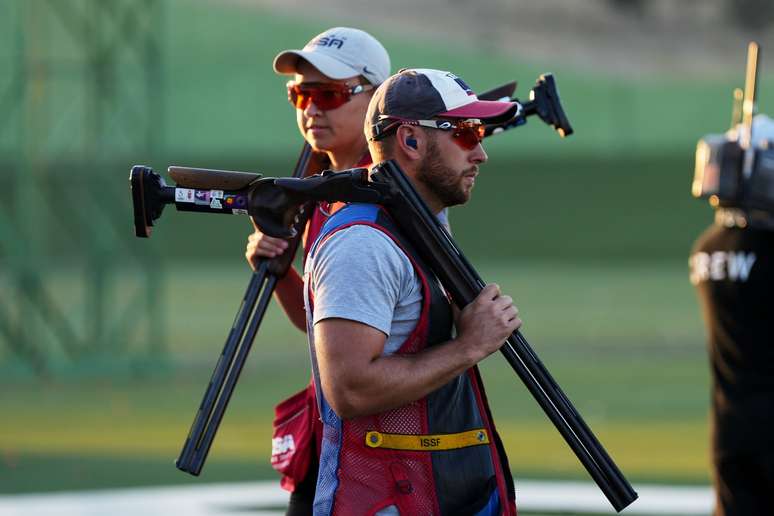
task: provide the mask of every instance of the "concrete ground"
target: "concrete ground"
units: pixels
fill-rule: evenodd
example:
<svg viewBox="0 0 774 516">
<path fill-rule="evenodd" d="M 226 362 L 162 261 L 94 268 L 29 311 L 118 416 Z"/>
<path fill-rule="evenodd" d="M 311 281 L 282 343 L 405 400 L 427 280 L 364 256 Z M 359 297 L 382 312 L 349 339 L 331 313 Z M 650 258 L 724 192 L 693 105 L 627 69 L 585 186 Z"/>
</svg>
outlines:
<svg viewBox="0 0 774 516">
<path fill-rule="evenodd" d="M 225 484 L 204 484 L 197 486 L 179 486 L 33 494 L 0 496 L 0 513 L 4 516 L 133 516 L 137 515 L 152 516 L 182 515 L 189 516 L 256 516 L 283 515 L 288 496 L 275 481 Z M 571 514 L 586 514 L 615 513 L 595 484 L 588 482 L 551 482 L 522 480 L 517 483 L 517 504 L 520 513 Z M 712 509 L 713 493 L 709 487 L 678 487 L 642 484 L 634 486 L 640 498 L 623 511 L 624 515 L 709 515 Z"/>
</svg>

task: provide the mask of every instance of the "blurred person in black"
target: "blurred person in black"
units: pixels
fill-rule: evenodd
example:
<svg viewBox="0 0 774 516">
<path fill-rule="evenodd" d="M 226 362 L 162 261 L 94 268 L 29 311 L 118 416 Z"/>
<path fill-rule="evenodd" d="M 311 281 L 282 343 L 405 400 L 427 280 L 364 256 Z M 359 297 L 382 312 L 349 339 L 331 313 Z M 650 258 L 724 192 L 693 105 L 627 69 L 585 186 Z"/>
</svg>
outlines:
<svg viewBox="0 0 774 516">
<path fill-rule="evenodd" d="M 698 293 L 707 332 L 712 381 L 711 424 L 711 449 L 713 464 L 713 480 L 716 491 L 716 516 L 745 516 L 774 514 L 774 351 L 774 205 L 770 211 L 722 205 L 716 206 L 715 223 L 705 231 L 695 243 L 690 259 L 690 278 Z M 756 151 L 774 149 L 774 120 L 759 114 L 753 121 L 753 144 Z M 765 168 L 767 164 L 759 160 L 774 158 L 774 152 L 767 151 L 758 155 L 757 167 Z M 767 167 L 774 170 L 774 161 Z M 749 182 L 747 187 L 760 186 Z"/>
</svg>

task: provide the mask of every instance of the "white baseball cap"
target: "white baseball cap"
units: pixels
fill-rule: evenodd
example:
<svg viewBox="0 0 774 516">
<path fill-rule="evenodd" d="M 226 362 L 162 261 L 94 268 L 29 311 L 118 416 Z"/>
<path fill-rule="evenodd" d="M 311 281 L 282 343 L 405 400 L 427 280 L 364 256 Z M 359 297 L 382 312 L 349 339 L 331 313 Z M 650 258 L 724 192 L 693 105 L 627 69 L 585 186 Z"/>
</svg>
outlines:
<svg viewBox="0 0 774 516">
<path fill-rule="evenodd" d="M 334 27 L 316 36 L 304 46 L 303 50 L 285 50 L 275 57 L 273 65 L 275 72 L 282 74 L 296 74 L 300 59 L 306 60 L 322 73 L 332 79 L 345 79 L 361 75 L 374 85 L 379 85 L 390 76 L 390 57 L 381 43 L 365 31 L 347 27 Z"/>
</svg>

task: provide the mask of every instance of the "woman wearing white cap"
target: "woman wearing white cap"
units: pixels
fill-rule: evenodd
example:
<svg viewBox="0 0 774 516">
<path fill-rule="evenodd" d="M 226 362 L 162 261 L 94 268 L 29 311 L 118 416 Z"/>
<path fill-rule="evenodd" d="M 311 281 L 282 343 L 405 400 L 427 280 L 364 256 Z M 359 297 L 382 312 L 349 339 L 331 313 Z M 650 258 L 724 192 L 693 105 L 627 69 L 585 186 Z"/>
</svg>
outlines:
<svg viewBox="0 0 774 516">
<path fill-rule="evenodd" d="M 375 88 L 390 76 L 390 59 L 384 47 L 370 34 L 354 28 L 338 27 L 329 29 L 315 37 L 301 50 L 287 50 L 278 54 L 274 61 L 274 72 L 295 76 L 288 83 L 288 99 L 295 108 L 299 130 L 311 147 L 326 163 L 326 168 L 337 170 L 370 165 L 371 160 L 363 127 L 367 106 Z M 283 474 L 282 486 L 291 491 L 288 515 L 311 514 L 317 477 L 320 431 L 313 385 L 277 406 L 272 455 L 272 465 Z M 307 328 L 303 302 L 303 280 L 292 267 L 286 276 L 277 283 L 275 297 L 293 324 L 304 332 Z M 249 238 L 245 255 L 253 269 L 259 259 L 277 257 L 288 248 L 288 241 L 267 236 L 257 228 Z M 315 209 L 304 234 L 304 249 L 314 241 L 327 217 L 341 206 L 322 204 Z"/>
</svg>

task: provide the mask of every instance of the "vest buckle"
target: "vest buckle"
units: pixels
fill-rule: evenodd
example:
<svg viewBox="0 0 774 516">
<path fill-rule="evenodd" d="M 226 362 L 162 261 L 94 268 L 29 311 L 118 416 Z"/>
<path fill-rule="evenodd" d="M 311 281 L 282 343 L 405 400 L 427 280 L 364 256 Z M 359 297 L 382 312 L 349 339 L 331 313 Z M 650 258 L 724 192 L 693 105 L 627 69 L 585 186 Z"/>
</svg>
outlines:
<svg viewBox="0 0 774 516">
<path fill-rule="evenodd" d="M 402 494 L 409 494 L 413 493 L 413 487 L 410 481 L 406 479 L 398 480 L 397 479 L 396 484 L 397 490 Z"/>
<path fill-rule="evenodd" d="M 409 479 L 404 466 L 397 462 L 390 463 L 389 470 L 393 477 L 397 491 L 401 494 L 407 495 L 413 493 L 413 486 Z"/>
</svg>

